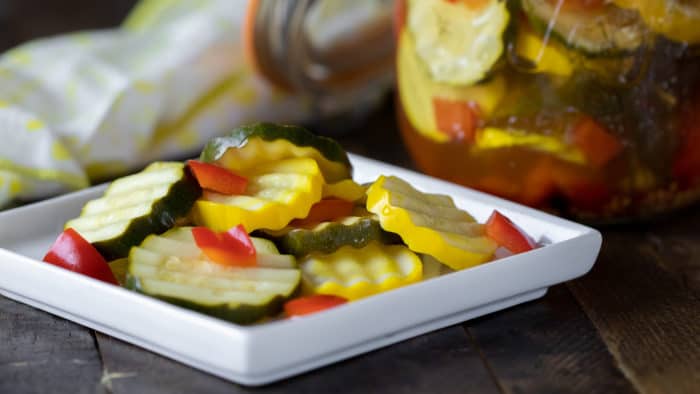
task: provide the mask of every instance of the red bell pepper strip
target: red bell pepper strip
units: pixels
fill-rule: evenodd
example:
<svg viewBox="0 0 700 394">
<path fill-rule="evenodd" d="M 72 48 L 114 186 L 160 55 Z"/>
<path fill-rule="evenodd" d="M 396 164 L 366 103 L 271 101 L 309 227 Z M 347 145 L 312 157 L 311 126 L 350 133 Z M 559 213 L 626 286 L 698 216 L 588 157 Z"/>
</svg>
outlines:
<svg viewBox="0 0 700 394">
<path fill-rule="evenodd" d="M 43 261 L 108 283 L 119 285 L 108 264 L 102 255 L 86 240 L 76 231 L 72 228 L 68 228 L 61 234 L 58 237 L 47 253 L 43 258 Z"/>
<path fill-rule="evenodd" d="M 523 182 L 521 187 L 519 200 L 525 204 L 535 207 L 545 205 L 547 201 L 556 191 L 556 186 L 553 174 L 553 169 L 555 165 L 551 156 L 543 156 L 534 163 L 523 177 Z"/>
<path fill-rule="evenodd" d="M 700 178 L 700 124 L 689 130 L 682 146 L 679 150 L 678 155 L 674 162 L 673 169 L 673 174 L 678 179 L 680 184 L 685 188 L 693 186 L 697 183 Z"/>
<path fill-rule="evenodd" d="M 524 173 L 517 176 L 510 174 L 484 174 L 476 184 L 477 188 L 488 193 L 503 197 L 504 198 L 517 201 L 523 204 L 536 207 L 546 205 L 549 198 L 556 193 L 556 185 L 553 173 L 553 159 L 549 156 L 541 156 L 536 159 L 529 168 L 524 169 Z"/>
<path fill-rule="evenodd" d="M 285 303 L 284 308 L 285 314 L 289 317 L 307 315 L 331 308 L 347 303 L 347 299 L 342 297 L 333 295 L 318 294 L 316 295 L 308 296 L 296 298 Z"/>
<path fill-rule="evenodd" d="M 228 195 L 236 195 L 244 193 L 247 187 L 248 182 L 247 178 L 238 175 L 227 169 L 214 164 L 206 163 L 194 160 L 188 160 L 188 165 L 201 187 L 208 190 Z"/>
<path fill-rule="evenodd" d="M 326 198 L 328 199 L 323 199 L 313 205 L 305 218 L 295 220 L 290 224 L 293 226 L 301 226 L 328 221 L 343 217 L 350 216 L 352 213 L 354 206 L 352 202 L 336 198 Z"/>
<path fill-rule="evenodd" d="M 495 209 L 487 221 L 485 228 L 486 235 L 515 254 L 525 252 L 535 248 L 536 244 L 525 232 L 520 229 L 508 218 Z"/>
<path fill-rule="evenodd" d="M 224 265 L 245 267 L 256 266 L 256 251 L 254 245 L 245 229 L 241 224 L 225 232 L 218 233 L 206 227 L 196 227 L 192 228 L 192 233 L 196 244 L 208 258 L 217 263 Z"/>
<path fill-rule="evenodd" d="M 682 188 L 692 187 L 700 181 L 700 85 L 696 89 L 697 95 L 681 109 L 679 122 L 680 146 L 675 157 L 673 167 L 673 174 L 677 179 Z"/>
<path fill-rule="evenodd" d="M 596 211 L 602 209 L 613 196 L 613 190 L 608 186 L 602 173 L 594 173 L 572 166 L 566 166 L 562 165 L 554 169 L 554 177 L 558 190 L 570 201 L 573 206 L 590 211 Z"/>
<path fill-rule="evenodd" d="M 458 101 L 434 97 L 432 102 L 435 116 L 436 123 L 438 130 L 449 136 L 451 141 L 458 141 L 473 142 L 475 137 L 476 131 L 479 121 L 479 110 L 478 105 L 474 102 Z"/>
<path fill-rule="evenodd" d="M 587 160 L 595 168 L 601 168 L 611 160 L 620 154 L 623 148 L 622 143 L 603 126 L 591 118 L 587 116 L 581 119 L 573 128 L 572 141 L 574 145 L 580 149 Z"/>
</svg>

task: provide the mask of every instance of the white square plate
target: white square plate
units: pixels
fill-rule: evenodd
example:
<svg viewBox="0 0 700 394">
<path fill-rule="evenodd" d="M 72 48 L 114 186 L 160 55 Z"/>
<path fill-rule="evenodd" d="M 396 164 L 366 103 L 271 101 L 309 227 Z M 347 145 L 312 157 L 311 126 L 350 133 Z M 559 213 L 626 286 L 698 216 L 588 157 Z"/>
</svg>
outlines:
<svg viewBox="0 0 700 394">
<path fill-rule="evenodd" d="M 493 209 L 499 209 L 536 239 L 548 241 L 547 245 L 532 251 L 445 275 L 367 298 L 311 316 L 250 326 L 240 326 L 179 307 L 40 262 L 67 220 L 78 215 L 83 204 L 102 193 L 104 185 L 0 213 L 0 294 L 129 342 L 228 380 L 249 385 L 265 384 L 409 338 L 543 296 L 548 286 L 578 277 L 591 269 L 601 246 L 601 234 L 595 230 L 516 204 L 417 173 L 357 156 L 351 155 L 357 182 L 369 182 L 381 174 L 399 176 L 423 191 L 451 195 L 458 205 L 483 223 Z"/>
</svg>

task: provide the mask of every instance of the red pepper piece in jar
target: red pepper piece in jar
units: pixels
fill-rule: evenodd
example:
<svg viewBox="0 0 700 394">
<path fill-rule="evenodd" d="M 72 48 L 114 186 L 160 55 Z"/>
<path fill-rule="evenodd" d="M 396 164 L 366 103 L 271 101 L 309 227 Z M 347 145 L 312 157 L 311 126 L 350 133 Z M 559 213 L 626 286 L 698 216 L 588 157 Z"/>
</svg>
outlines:
<svg viewBox="0 0 700 394">
<path fill-rule="evenodd" d="M 700 94 L 693 101 L 682 110 L 679 124 L 681 144 L 673 166 L 673 173 L 683 188 L 691 187 L 700 182 Z"/>
<path fill-rule="evenodd" d="M 550 197 L 556 193 L 557 188 L 553 173 L 556 165 L 551 157 L 547 156 L 543 156 L 535 163 L 532 166 L 523 177 L 523 187 L 518 200 L 527 205 L 538 207 L 544 205 Z"/>
<path fill-rule="evenodd" d="M 613 192 L 604 179 L 604 173 L 592 174 L 584 169 L 567 166 L 560 166 L 554 169 L 554 176 L 556 184 L 559 190 L 571 203 L 574 207 L 592 211 L 597 211 L 603 208 L 608 201 L 613 197 Z"/>
<path fill-rule="evenodd" d="M 453 141 L 462 141 L 470 143 L 474 141 L 479 120 L 479 115 L 480 111 L 477 103 L 473 102 L 451 100 L 437 97 L 432 100 L 436 123 L 438 130 L 446 134 Z"/>
<path fill-rule="evenodd" d="M 623 147 L 622 143 L 603 126 L 590 117 L 585 116 L 574 126 L 572 134 L 572 141 L 574 145 L 580 149 L 588 162 L 596 169 L 601 168 L 621 153 Z"/>
</svg>

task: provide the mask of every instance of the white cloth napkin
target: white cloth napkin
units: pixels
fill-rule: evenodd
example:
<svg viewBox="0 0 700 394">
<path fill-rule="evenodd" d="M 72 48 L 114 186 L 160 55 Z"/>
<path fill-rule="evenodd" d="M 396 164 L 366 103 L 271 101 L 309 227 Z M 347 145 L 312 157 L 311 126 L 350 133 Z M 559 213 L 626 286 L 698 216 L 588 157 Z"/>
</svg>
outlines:
<svg viewBox="0 0 700 394">
<path fill-rule="evenodd" d="M 222 134 L 237 124 L 254 121 L 301 121 L 310 114 L 310 104 L 305 100 L 280 92 L 256 77 L 243 60 L 240 31 L 246 5 L 246 0 L 154 0 L 141 2 L 121 28 L 109 30 L 77 33 L 31 42 L 11 50 L 0 57 L 0 210 L 16 201 L 37 199 L 87 186 L 91 183 L 135 170 L 154 160 L 196 155 L 203 144 L 211 137 Z"/>
</svg>

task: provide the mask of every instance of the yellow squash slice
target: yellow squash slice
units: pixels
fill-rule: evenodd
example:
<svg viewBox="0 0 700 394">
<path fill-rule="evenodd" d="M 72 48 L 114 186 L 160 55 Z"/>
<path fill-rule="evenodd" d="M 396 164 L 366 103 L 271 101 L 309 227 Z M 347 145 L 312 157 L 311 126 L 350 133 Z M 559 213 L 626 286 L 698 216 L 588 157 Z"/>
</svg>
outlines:
<svg viewBox="0 0 700 394">
<path fill-rule="evenodd" d="M 413 283 L 422 279 L 422 263 L 418 256 L 403 245 L 384 245 L 373 242 L 363 248 L 359 249 L 348 246 L 344 246 L 333 253 L 325 255 L 312 254 L 299 261 L 304 285 L 311 291 L 318 294 L 327 294 L 340 296 L 350 300 L 354 300 Z"/>
<path fill-rule="evenodd" d="M 394 176 L 381 176 L 370 187 L 367 193 L 367 209 L 379 217 L 382 228 L 387 231 L 397 233 L 412 251 L 431 255 L 441 262 L 456 270 L 467 268 L 490 260 L 498 245 L 485 235 L 483 225 L 476 222 L 471 215 L 457 207 L 449 196 L 423 193 L 413 188 L 410 184 Z"/>
<path fill-rule="evenodd" d="M 284 228 L 293 219 L 306 217 L 312 205 L 321 199 L 324 179 L 315 160 L 310 158 L 293 158 L 263 164 L 244 174 L 249 181 L 245 195 L 225 195 L 213 192 L 205 191 L 202 197 L 194 204 L 193 215 L 195 223 L 208 227 L 216 231 L 225 231 L 241 223 L 248 232 L 260 229 L 278 230 Z"/>
</svg>

